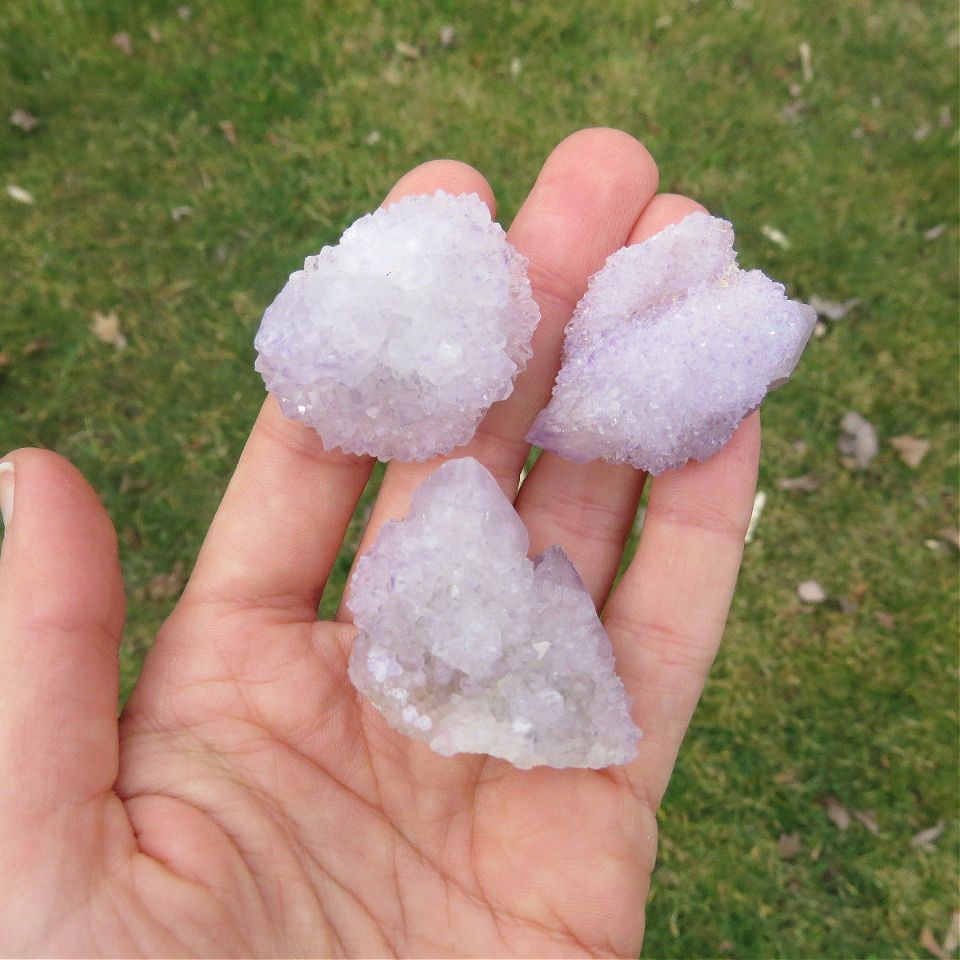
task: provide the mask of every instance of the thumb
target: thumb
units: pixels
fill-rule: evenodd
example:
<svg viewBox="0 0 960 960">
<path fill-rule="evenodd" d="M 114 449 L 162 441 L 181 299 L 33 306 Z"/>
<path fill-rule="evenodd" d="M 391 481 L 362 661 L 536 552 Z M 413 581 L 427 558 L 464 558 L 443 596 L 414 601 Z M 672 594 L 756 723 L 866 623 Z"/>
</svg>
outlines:
<svg viewBox="0 0 960 960">
<path fill-rule="evenodd" d="M 117 774 L 118 645 L 124 617 L 124 598 L 115 531 L 96 495 L 77 470 L 64 459 L 48 451 L 22 449 L 0 461 L 0 500 L 5 528 L 0 560 L 0 806 L 5 830 L 56 812 L 68 816 L 79 804 L 110 792 Z"/>
</svg>

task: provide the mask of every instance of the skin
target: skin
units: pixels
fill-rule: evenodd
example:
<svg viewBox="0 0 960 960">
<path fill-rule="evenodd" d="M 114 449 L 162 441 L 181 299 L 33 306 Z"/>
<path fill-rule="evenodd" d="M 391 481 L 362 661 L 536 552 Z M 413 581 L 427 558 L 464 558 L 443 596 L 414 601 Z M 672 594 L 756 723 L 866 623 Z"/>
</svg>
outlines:
<svg viewBox="0 0 960 960">
<path fill-rule="evenodd" d="M 21 449 L 4 458 L 16 468 L 0 478 L 15 498 L 0 557 L 0 952 L 6 955 L 635 956 L 641 947 L 646 899 L 656 850 L 655 814 L 723 632 L 754 494 L 759 446 L 759 419 L 751 416 L 717 457 L 661 475 L 653 484 L 639 548 L 618 587 L 611 590 L 646 478 L 632 469 L 598 462 L 578 466 L 544 452 L 517 495 L 528 427 L 549 396 L 559 361 L 563 329 L 590 276 L 620 246 L 641 241 L 700 206 L 685 197 L 658 195 L 655 163 L 641 144 L 621 131 L 595 129 L 576 132 L 553 150 L 510 230 L 510 239 L 530 261 L 530 275 L 543 317 L 534 339 L 535 354 L 510 398 L 492 408 L 473 441 L 455 454 L 476 456 L 493 472 L 529 529 L 532 555 L 559 541 L 580 571 L 603 616 L 643 739 L 634 763 L 601 771 L 516 770 L 501 760 L 472 755 L 444 758 L 392 731 L 350 685 L 345 672 L 354 630 L 343 608 L 333 622 L 316 621 L 317 605 L 355 505 L 370 474 L 371 460 L 324 450 L 314 432 L 282 417 L 271 398 L 264 403 L 180 602 L 161 630 L 125 713 L 117 721 L 117 649 L 125 616 L 114 528 L 91 488 L 68 462 L 48 451 Z M 494 208 L 492 191 L 479 172 L 443 159 L 419 166 L 400 180 L 385 201 L 438 189 L 476 192 Z M 368 548 L 384 521 L 404 515 L 412 491 L 441 461 L 390 465 L 360 548 Z"/>
</svg>

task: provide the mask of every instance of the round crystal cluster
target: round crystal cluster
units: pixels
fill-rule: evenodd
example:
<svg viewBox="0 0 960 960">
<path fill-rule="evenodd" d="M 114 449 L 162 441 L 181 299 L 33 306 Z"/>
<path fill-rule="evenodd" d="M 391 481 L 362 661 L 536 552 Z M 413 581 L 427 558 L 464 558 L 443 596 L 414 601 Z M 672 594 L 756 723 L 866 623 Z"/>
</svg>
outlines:
<svg viewBox="0 0 960 960">
<path fill-rule="evenodd" d="M 511 395 L 514 378 L 531 355 L 530 340 L 540 316 L 526 273 L 527 260 L 507 242 L 502 226 L 492 220 L 486 204 L 475 194 L 452 195 L 439 191 L 431 195 L 410 196 L 357 220 L 335 245 L 307 258 L 303 270 L 294 273 L 265 313 L 256 340 L 256 367 L 286 414 L 316 428 L 326 447 L 386 459 L 425 460 L 469 441 L 490 405 Z"/>
</svg>

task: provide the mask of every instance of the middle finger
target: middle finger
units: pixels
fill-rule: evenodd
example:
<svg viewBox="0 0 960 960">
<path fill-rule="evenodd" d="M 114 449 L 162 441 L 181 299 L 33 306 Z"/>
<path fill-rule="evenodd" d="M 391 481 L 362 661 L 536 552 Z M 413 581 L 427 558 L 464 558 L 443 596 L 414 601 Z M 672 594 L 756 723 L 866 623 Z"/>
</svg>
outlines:
<svg viewBox="0 0 960 960">
<path fill-rule="evenodd" d="M 533 354 L 509 398 L 492 406 L 473 439 L 447 456 L 420 463 L 392 462 L 388 467 L 357 555 L 375 540 L 384 522 L 405 516 L 413 492 L 439 465 L 451 458 L 474 456 L 490 470 L 512 502 L 516 495 L 518 479 L 529 449 L 524 436 L 550 395 L 559 361 L 564 328 L 590 277 L 610 254 L 624 245 L 638 217 L 657 189 L 658 173 L 652 157 L 638 140 L 619 130 L 600 128 L 579 131 L 563 140 L 550 155 L 508 233 L 509 241 L 528 259 L 532 292 L 541 310 L 541 320 L 533 337 Z M 347 617 L 343 606 L 338 616 Z"/>
</svg>

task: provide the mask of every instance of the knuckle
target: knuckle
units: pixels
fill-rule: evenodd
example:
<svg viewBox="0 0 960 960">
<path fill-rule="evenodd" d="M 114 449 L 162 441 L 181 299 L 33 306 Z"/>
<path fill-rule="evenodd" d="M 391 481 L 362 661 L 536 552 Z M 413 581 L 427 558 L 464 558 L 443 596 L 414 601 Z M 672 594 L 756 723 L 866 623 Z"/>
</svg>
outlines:
<svg viewBox="0 0 960 960">
<path fill-rule="evenodd" d="M 632 525 L 633 516 L 627 511 L 621 511 L 588 494 L 567 492 L 562 490 L 552 492 L 549 502 L 537 494 L 524 504 L 525 513 L 536 521 L 566 533 L 578 540 L 618 547 L 622 547 Z"/>
<path fill-rule="evenodd" d="M 663 507 L 654 516 L 649 517 L 649 521 L 662 523 L 718 538 L 725 541 L 742 544 L 746 533 L 749 517 L 731 513 L 724 504 L 712 499 L 700 499 Z"/>
</svg>

